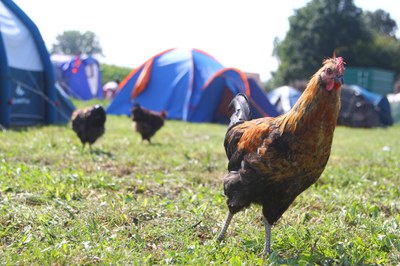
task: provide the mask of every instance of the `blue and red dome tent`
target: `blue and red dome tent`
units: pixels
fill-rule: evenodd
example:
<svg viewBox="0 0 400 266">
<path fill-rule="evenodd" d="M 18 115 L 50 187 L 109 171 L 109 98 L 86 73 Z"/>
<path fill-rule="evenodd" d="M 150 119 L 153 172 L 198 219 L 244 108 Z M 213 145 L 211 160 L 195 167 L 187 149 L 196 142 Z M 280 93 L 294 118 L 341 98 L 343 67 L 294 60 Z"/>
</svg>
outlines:
<svg viewBox="0 0 400 266">
<path fill-rule="evenodd" d="M 226 68 L 210 55 L 198 49 L 177 49 L 168 50 L 156 55 L 134 70 L 120 83 L 119 89 L 114 99 L 107 108 L 107 113 L 117 115 L 130 115 L 130 109 L 136 102 L 148 109 L 155 111 L 166 110 L 168 118 L 192 122 L 211 122 L 226 123 L 229 119 L 227 108 L 233 96 L 240 92 L 246 93 L 249 97 L 254 118 L 266 116 L 277 116 L 277 112 L 264 95 L 258 86 L 250 86 L 249 81 L 243 72 L 234 68 Z"/>
</svg>

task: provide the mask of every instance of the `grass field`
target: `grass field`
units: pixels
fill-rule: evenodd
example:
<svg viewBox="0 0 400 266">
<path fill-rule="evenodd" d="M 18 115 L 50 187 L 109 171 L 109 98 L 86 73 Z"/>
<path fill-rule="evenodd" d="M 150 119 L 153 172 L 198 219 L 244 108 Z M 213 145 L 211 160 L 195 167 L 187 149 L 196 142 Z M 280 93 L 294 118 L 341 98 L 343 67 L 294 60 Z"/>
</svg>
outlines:
<svg viewBox="0 0 400 266">
<path fill-rule="evenodd" d="M 216 244 L 215 239 L 227 212 L 221 179 L 226 171 L 226 159 L 222 144 L 226 126 L 213 124 L 194 124 L 177 121 L 167 121 L 166 126 L 153 137 L 153 145 L 142 143 L 138 134 L 134 132 L 129 117 L 108 116 L 106 134 L 93 145 L 93 153 L 81 149 L 81 144 L 69 125 L 21 128 L 0 132 L 0 265 L 253 265 L 274 265 L 278 264 L 299 265 L 400 265 L 400 126 L 383 129 L 355 129 L 340 127 L 336 129 L 331 157 L 326 169 L 318 182 L 298 197 L 294 203 L 272 229 L 272 255 L 265 261 L 258 255 L 263 251 L 264 233 L 260 206 L 254 206 L 236 215 L 230 227 L 225 241 Z"/>
</svg>

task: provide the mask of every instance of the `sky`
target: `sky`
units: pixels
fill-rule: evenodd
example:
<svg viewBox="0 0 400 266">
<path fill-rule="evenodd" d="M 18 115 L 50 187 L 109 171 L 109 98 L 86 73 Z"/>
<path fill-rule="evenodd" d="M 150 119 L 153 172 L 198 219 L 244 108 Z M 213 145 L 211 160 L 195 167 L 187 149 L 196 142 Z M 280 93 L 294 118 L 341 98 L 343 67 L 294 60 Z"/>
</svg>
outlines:
<svg viewBox="0 0 400 266">
<path fill-rule="evenodd" d="M 311 0 L 283 0 L 275 1 L 253 0 L 117 0 L 110 1 L 104 0 L 13 0 L 17 5 L 30 17 L 39 29 L 48 49 L 56 42 L 56 36 L 61 34 L 65 31 L 90 31 L 95 33 L 103 50 L 104 56 L 99 58 L 99 62 L 125 67 L 136 68 L 156 54 L 172 48 L 194 48 L 199 49 L 211 55 L 226 67 L 235 67 L 245 72 L 258 73 L 262 81 L 266 81 L 271 77 L 270 73 L 278 68 L 278 60 L 272 56 L 273 46 L 275 38 L 283 40 L 289 28 L 288 18 L 294 14 L 294 10 L 305 6 Z M 355 5 L 365 10 L 374 11 L 380 8 L 388 12 L 400 28 L 400 0 L 355 0 Z"/>
</svg>

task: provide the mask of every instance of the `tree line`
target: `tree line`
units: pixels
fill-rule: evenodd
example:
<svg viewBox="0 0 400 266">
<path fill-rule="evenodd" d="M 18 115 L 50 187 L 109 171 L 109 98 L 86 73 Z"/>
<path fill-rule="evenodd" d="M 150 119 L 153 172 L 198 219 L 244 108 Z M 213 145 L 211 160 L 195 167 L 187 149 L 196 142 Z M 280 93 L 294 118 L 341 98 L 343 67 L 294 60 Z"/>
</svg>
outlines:
<svg viewBox="0 0 400 266">
<path fill-rule="evenodd" d="M 301 80 L 307 79 L 320 67 L 322 60 L 335 54 L 345 58 L 347 66 L 358 67 L 374 67 L 394 71 L 397 77 L 400 73 L 400 43 L 396 36 L 397 24 L 386 11 L 379 9 L 373 12 L 363 10 L 355 5 L 354 0 L 311 0 L 306 6 L 297 9 L 289 19 L 289 29 L 283 41 L 275 37 L 273 55 L 278 59 L 279 65 L 277 70 L 271 73 L 272 78 L 267 83 L 267 87 L 274 87 L 295 82 Z M 100 43 L 93 32 L 67 31 L 56 37 L 57 43 L 52 46 L 51 53 L 75 54 L 79 53 L 103 55 Z M 118 72 L 118 66 L 112 66 L 112 72 Z M 103 69 L 104 75 L 108 75 L 105 70 Z M 129 71 L 125 68 L 123 73 Z M 102 65 L 107 69 L 107 65 Z"/>
<path fill-rule="evenodd" d="M 311 76 L 321 64 L 323 58 L 331 57 L 335 53 L 345 58 L 347 66 L 358 67 L 375 67 L 395 71 L 398 75 L 400 71 L 400 42 L 396 39 L 397 24 L 386 11 L 379 9 L 374 12 L 364 11 L 355 5 L 353 0 L 312 0 L 305 7 L 295 10 L 295 14 L 289 18 L 290 29 L 283 40 L 276 39 L 273 54 L 280 62 L 278 69 L 272 73 L 272 81 L 275 86 L 286 84 Z"/>
</svg>

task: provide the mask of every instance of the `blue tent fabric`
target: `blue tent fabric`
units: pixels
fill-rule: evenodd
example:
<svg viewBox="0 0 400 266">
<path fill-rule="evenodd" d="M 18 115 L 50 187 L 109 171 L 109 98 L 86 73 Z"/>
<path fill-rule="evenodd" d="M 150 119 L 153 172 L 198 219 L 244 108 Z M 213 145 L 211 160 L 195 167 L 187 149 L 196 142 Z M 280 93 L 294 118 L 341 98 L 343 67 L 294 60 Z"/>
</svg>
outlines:
<svg viewBox="0 0 400 266">
<path fill-rule="evenodd" d="M 74 57 L 63 57 L 59 55 L 53 55 L 51 57 L 55 70 L 57 80 L 68 94 L 73 97 L 80 100 L 90 100 L 94 98 L 103 99 L 102 80 L 102 76 L 100 64 L 95 58 L 89 55 L 78 55 Z"/>
<path fill-rule="evenodd" d="M 247 80 L 243 73 L 236 69 L 228 68 L 224 68 L 212 77 L 198 97 L 199 101 L 191 101 L 191 108 L 189 111 L 188 121 L 195 122 L 207 122 L 226 123 L 229 118 L 229 114 L 227 108 L 232 98 L 241 91 L 248 94 L 248 85 Z"/>
<path fill-rule="evenodd" d="M 268 115 L 274 117 L 278 116 L 281 114 L 269 100 L 266 94 L 262 90 L 253 78 L 248 78 L 249 85 L 250 89 L 250 93 L 251 97 L 261 109 L 262 110 L 266 110 Z M 260 110 L 252 110 L 252 114 L 257 114 L 257 116 L 265 116 L 265 114 L 260 112 Z"/>
<path fill-rule="evenodd" d="M 251 93 L 247 78 L 240 70 L 233 68 L 226 68 L 213 57 L 198 49 L 181 49 L 177 48 L 168 50 L 154 56 L 137 69 L 131 72 L 121 83 L 118 91 L 113 100 L 107 108 L 107 113 L 117 115 L 130 115 L 130 109 L 135 102 L 150 110 L 159 111 L 163 110 L 167 112 L 167 118 L 192 122 L 225 122 L 227 115 L 227 107 L 233 96 L 240 92 L 245 92 L 251 99 Z M 265 115 L 270 115 L 268 110 L 263 110 L 264 106 L 259 106 L 256 101 L 251 101 L 255 108 Z"/>
<path fill-rule="evenodd" d="M 26 126 L 40 124 L 52 124 L 60 122 L 59 117 L 60 107 L 58 104 L 59 100 L 59 96 L 55 87 L 55 82 L 53 69 L 48 52 L 38 29 L 31 19 L 11 0 L 2 0 L 0 3 L 0 111 L 0 124 L 7 128 L 11 126 Z"/>
</svg>

